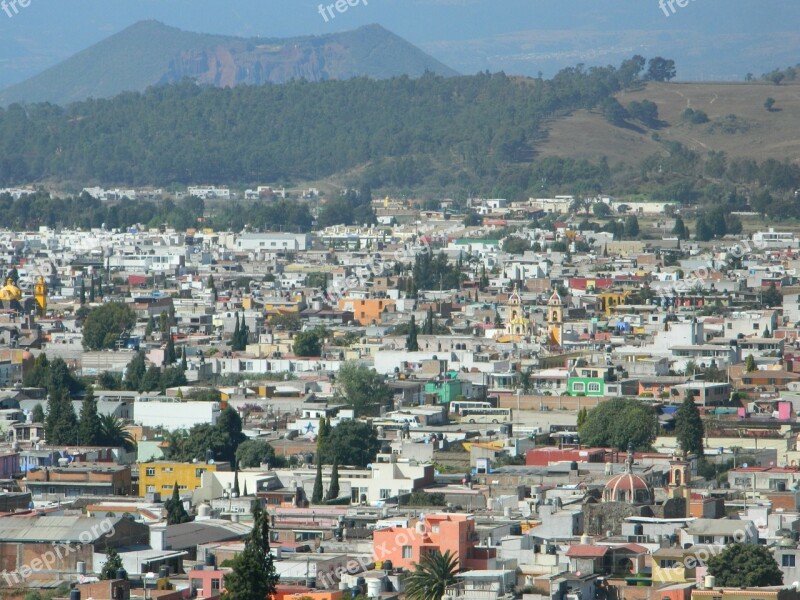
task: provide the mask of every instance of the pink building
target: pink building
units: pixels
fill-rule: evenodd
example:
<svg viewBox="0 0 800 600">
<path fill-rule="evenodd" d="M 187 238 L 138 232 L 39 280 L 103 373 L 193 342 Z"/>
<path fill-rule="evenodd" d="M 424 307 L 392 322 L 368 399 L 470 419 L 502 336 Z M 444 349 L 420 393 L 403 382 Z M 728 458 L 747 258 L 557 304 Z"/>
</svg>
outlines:
<svg viewBox="0 0 800 600">
<path fill-rule="evenodd" d="M 393 567 L 411 569 L 427 554 L 438 552 L 443 554 L 448 551 L 458 556 L 461 567 L 472 569 L 485 569 L 490 567 L 496 557 L 496 550 L 492 547 L 479 547 L 473 514 L 443 513 L 426 515 L 422 519 L 411 523 L 410 527 L 392 527 L 375 531 L 373 535 L 374 547 L 374 560 L 378 562 L 390 560 Z"/>
</svg>

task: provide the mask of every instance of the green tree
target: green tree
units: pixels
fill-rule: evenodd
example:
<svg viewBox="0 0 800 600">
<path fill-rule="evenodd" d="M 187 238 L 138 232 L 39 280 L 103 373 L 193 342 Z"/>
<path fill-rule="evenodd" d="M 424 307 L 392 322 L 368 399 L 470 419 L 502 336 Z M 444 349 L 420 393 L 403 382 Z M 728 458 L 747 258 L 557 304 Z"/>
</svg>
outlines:
<svg viewBox="0 0 800 600">
<path fill-rule="evenodd" d="M 637 217 L 634 215 L 630 215 L 626 217 L 624 228 L 624 236 L 628 239 L 634 239 L 638 236 L 640 232 L 640 228 Z"/>
<path fill-rule="evenodd" d="M 528 240 L 514 236 L 510 236 L 503 241 L 503 251 L 510 254 L 517 254 L 515 255 L 523 254 L 530 249 L 530 243 Z"/>
<path fill-rule="evenodd" d="M 415 569 L 408 577 L 406 581 L 406 597 L 410 600 L 441 600 L 447 588 L 457 583 L 456 575 L 464 570 L 460 566 L 458 555 L 448 550 L 443 553 L 439 552 L 425 553 L 419 563 L 415 565 Z"/>
<path fill-rule="evenodd" d="M 727 546 L 718 554 L 708 559 L 708 574 L 716 577 L 716 585 L 720 587 L 743 588 L 774 586 L 783 585 L 783 575 L 770 549 L 764 545 L 743 543 L 734 543 Z"/>
<path fill-rule="evenodd" d="M 105 552 L 106 556 L 106 560 L 98 576 L 99 580 L 109 580 L 116 579 L 118 570 L 123 568 L 122 560 L 115 549 L 107 547 Z"/>
<path fill-rule="evenodd" d="M 85 305 L 86 301 L 86 297 L 85 284 L 82 278 L 81 282 L 80 291 L 80 302 L 81 306 Z"/>
<path fill-rule="evenodd" d="M 783 297 L 781 293 L 777 288 L 774 280 L 767 291 L 762 293 L 762 306 L 770 308 L 781 307 L 783 303 Z"/>
<path fill-rule="evenodd" d="M 334 457 L 334 462 L 333 462 L 331 478 L 326 498 L 327 501 L 336 500 L 339 496 L 340 492 L 339 477 L 339 472 L 338 463 Z"/>
<path fill-rule="evenodd" d="M 145 330 L 145 338 L 150 338 L 154 331 L 156 326 L 154 317 L 150 314 Z"/>
<path fill-rule="evenodd" d="M 278 467 L 274 449 L 267 441 L 252 439 L 243 441 L 237 448 L 235 452 L 236 465 L 240 468 L 244 469 L 256 467 L 260 467 L 262 463 L 268 463 L 273 467 Z"/>
<path fill-rule="evenodd" d="M 97 403 L 91 386 L 90 385 L 82 402 L 78 423 L 78 444 L 88 446 L 100 445 L 101 437 L 101 429 L 100 418 L 97 411 Z"/>
<path fill-rule="evenodd" d="M 410 326 L 408 335 L 406 341 L 406 350 L 410 352 L 417 352 L 419 348 L 417 337 L 417 328 L 415 320 L 415 316 L 412 314 L 410 318 Z"/>
<path fill-rule="evenodd" d="M 697 218 L 695 230 L 695 239 L 698 241 L 709 241 L 714 238 L 714 233 L 711 227 L 708 223 L 705 215 L 701 214 Z"/>
<path fill-rule="evenodd" d="M 89 313 L 83 325 L 83 345 L 89 350 L 114 349 L 118 341 L 127 339 L 128 334 L 136 321 L 136 316 L 132 309 L 126 304 L 117 302 L 111 302 L 92 309 Z"/>
<path fill-rule="evenodd" d="M 208 289 L 212 296 L 213 301 L 216 302 L 217 298 L 217 290 L 214 279 L 213 274 L 210 274 L 207 282 L 206 289 Z"/>
<path fill-rule="evenodd" d="M 120 447 L 130 452 L 135 449 L 135 442 L 131 433 L 124 428 L 124 423 L 113 414 L 104 414 L 99 416 L 100 428 L 100 445 L 110 447 Z"/>
<path fill-rule="evenodd" d="M 323 499 L 323 490 L 322 467 L 322 462 L 320 454 L 318 452 L 316 462 L 316 472 L 313 489 L 311 500 L 311 504 L 320 504 Z"/>
<path fill-rule="evenodd" d="M 582 443 L 587 446 L 594 447 L 609 447 L 625 451 L 631 442 L 637 449 L 648 449 L 657 435 L 657 417 L 651 407 L 637 400 L 621 398 L 613 398 L 602 403 L 588 412 L 585 423 L 579 430 Z"/>
<path fill-rule="evenodd" d="M 756 371 L 757 367 L 756 362 L 754 356 L 751 354 L 747 356 L 745 363 L 746 372 L 750 373 Z"/>
<path fill-rule="evenodd" d="M 577 414 L 577 428 L 580 429 L 585 423 L 587 419 L 588 415 L 588 410 L 586 407 L 582 407 Z"/>
<path fill-rule="evenodd" d="M 704 427 L 701 416 L 691 393 L 688 391 L 676 415 L 675 428 L 677 441 L 685 453 L 697 455 L 701 460 L 704 455 Z"/>
<path fill-rule="evenodd" d="M 764 106 L 768 113 L 769 112 L 773 112 L 774 106 L 776 102 L 774 98 L 770 97 L 769 97 L 764 101 Z"/>
<path fill-rule="evenodd" d="M 151 365 L 147 370 L 141 380 L 140 385 L 141 391 L 148 392 L 156 391 L 160 389 L 161 373 L 161 369 L 155 365 Z"/>
<path fill-rule="evenodd" d="M 374 461 L 380 446 L 376 431 L 371 424 L 360 421 L 349 420 L 340 422 L 325 438 L 318 452 L 324 464 L 333 464 L 353 466 L 363 468 Z"/>
<path fill-rule="evenodd" d="M 295 335 L 293 346 L 293 351 L 296 356 L 301 357 L 317 357 L 321 356 L 322 347 L 320 338 L 314 330 L 300 332 Z"/>
<path fill-rule="evenodd" d="M 170 451 L 170 459 L 181 461 L 204 460 L 208 451 L 212 452 L 215 459 L 219 461 L 227 461 L 234 463 L 236 459 L 236 450 L 246 437 L 242 432 L 242 423 L 237 411 L 229 406 L 221 412 L 216 424 L 204 423 L 193 426 L 186 436 L 182 436 L 179 442 L 174 449 Z"/>
<path fill-rule="evenodd" d="M 683 220 L 680 216 L 676 216 L 675 220 L 675 224 L 672 230 L 672 234 L 677 235 L 678 239 L 683 240 L 688 239 L 689 235 L 689 232 Z"/>
<path fill-rule="evenodd" d="M 252 502 L 253 528 L 245 542 L 244 551 L 234 558 L 232 571 L 224 576 L 224 585 L 225 591 L 222 596 L 222 600 L 263 600 L 274 596 L 279 578 L 274 567 L 270 546 L 269 518 L 258 501 Z"/>
<path fill-rule="evenodd" d="M 125 375 L 123 382 L 125 389 L 132 391 L 140 391 L 143 378 L 147 370 L 144 351 L 138 351 L 128 364 L 126 368 Z"/>
<path fill-rule="evenodd" d="M 656 57 L 649 60 L 647 73 L 645 77 L 647 80 L 659 82 L 668 82 L 676 76 L 676 69 L 674 60 L 665 59 L 661 57 Z"/>
<path fill-rule="evenodd" d="M 173 492 L 171 498 L 165 502 L 165 508 L 167 512 L 167 517 L 166 519 L 167 525 L 173 525 L 180 524 L 192 521 L 192 517 L 188 514 L 180 497 L 178 484 L 176 480 L 173 487 Z"/>
<path fill-rule="evenodd" d="M 342 364 L 336 376 L 337 388 L 337 400 L 344 402 L 353 408 L 357 416 L 374 415 L 378 413 L 378 408 L 392 402 L 392 392 L 384 382 L 384 378 L 374 370 L 352 361 Z"/>
<path fill-rule="evenodd" d="M 34 407 L 32 411 L 32 423 L 44 423 L 45 419 L 45 415 L 44 410 L 41 403 L 37 403 Z"/>
<path fill-rule="evenodd" d="M 45 435 L 48 443 L 55 446 L 68 445 L 74 445 L 77 441 L 77 420 L 72 403 L 64 390 L 60 390 L 48 396 L 47 413 L 45 420 Z"/>
<path fill-rule="evenodd" d="M 607 203 L 601 202 L 595 202 L 592 206 L 592 211 L 595 217 L 602 218 L 608 217 L 611 213 L 611 209 Z"/>
</svg>

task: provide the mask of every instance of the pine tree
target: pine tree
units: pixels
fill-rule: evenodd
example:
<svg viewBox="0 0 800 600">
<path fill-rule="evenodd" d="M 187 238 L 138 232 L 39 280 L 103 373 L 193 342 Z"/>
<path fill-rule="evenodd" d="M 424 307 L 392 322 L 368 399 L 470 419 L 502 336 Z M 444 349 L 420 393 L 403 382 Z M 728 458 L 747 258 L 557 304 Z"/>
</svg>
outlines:
<svg viewBox="0 0 800 600">
<path fill-rule="evenodd" d="M 44 410 L 41 403 L 37 403 L 33 409 L 32 414 L 32 423 L 44 423 L 45 419 L 45 415 Z"/>
<path fill-rule="evenodd" d="M 101 571 L 97 577 L 101 580 L 112 580 L 117 578 L 118 571 L 123 568 L 122 560 L 115 549 L 106 547 L 105 553 L 106 555 L 106 561 L 103 566 Z"/>
<path fill-rule="evenodd" d="M 318 452 L 317 457 L 316 473 L 312 496 L 311 500 L 312 504 L 320 504 L 323 499 L 322 465 L 321 458 Z"/>
<path fill-rule="evenodd" d="M 270 541 L 269 518 L 258 501 L 252 502 L 253 528 L 249 536 L 246 540 L 244 550 L 234 560 L 232 571 L 225 576 L 222 600 L 262 600 L 266 598 L 274 597 L 279 577 L 275 570 L 270 547 Z"/>
<path fill-rule="evenodd" d="M 93 275 L 90 282 L 90 286 L 89 299 L 91 303 L 95 302 L 95 281 Z"/>
<path fill-rule="evenodd" d="M 175 363 L 177 359 L 174 342 L 172 335 L 170 334 L 168 339 L 165 358 L 167 365 L 171 365 Z"/>
<path fill-rule="evenodd" d="M 155 329 L 156 326 L 155 321 L 152 315 L 150 315 L 145 330 L 145 337 L 148 338 L 150 337 Z"/>
<path fill-rule="evenodd" d="M 434 329 L 434 314 L 431 306 L 428 309 L 426 320 L 423 327 L 423 333 L 426 335 L 433 335 Z"/>
<path fill-rule="evenodd" d="M 234 477 L 234 481 L 232 491 L 233 495 L 234 493 L 236 498 L 240 496 L 240 491 L 238 475 L 238 467 L 239 466 L 235 467 Z"/>
<path fill-rule="evenodd" d="M 184 348 L 181 353 L 181 370 L 185 372 L 188 368 L 187 360 L 186 355 L 186 349 Z"/>
<path fill-rule="evenodd" d="M 82 306 L 85 305 L 86 301 L 86 297 L 85 284 L 83 279 L 81 279 L 80 296 L 80 303 Z"/>
<path fill-rule="evenodd" d="M 77 419 L 71 402 L 68 396 L 64 390 L 55 390 L 48 398 L 47 409 L 47 413 L 45 421 L 45 433 L 47 442 L 52 445 L 71 445 L 76 443 L 77 439 Z"/>
<path fill-rule="evenodd" d="M 412 313 L 410 323 L 409 333 L 407 337 L 406 344 L 406 349 L 410 352 L 415 352 L 419 350 L 417 338 L 417 329 L 415 321 L 415 317 Z"/>
<path fill-rule="evenodd" d="M 217 290 L 214 279 L 213 274 L 209 276 L 207 283 L 207 288 L 211 293 L 213 301 L 216 302 L 217 298 Z"/>
<path fill-rule="evenodd" d="M 235 314 L 235 325 L 231 344 L 233 350 L 238 350 L 237 346 L 239 338 L 240 326 L 238 311 Z"/>
<path fill-rule="evenodd" d="M 247 484 L 246 479 L 243 485 L 242 496 L 243 497 L 247 497 L 248 495 Z"/>
<path fill-rule="evenodd" d="M 685 397 L 677 412 L 676 416 L 675 427 L 677 440 L 683 450 L 687 454 L 696 454 L 701 460 L 705 454 L 703 448 L 704 428 L 700 414 L 693 397 L 689 391 Z"/>
<path fill-rule="evenodd" d="M 99 445 L 101 433 L 101 428 L 100 419 L 97 412 L 97 405 L 92 388 L 90 385 L 82 402 L 78 424 L 78 444 L 82 445 L 91 446 Z"/>
<path fill-rule="evenodd" d="M 756 362 L 754 356 L 751 354 L 747 356 L 745 363 L 746 369 L 748 373 L 756 371 L 757 367 Z"/>
<path fill-rule="evenodd" d="M 340 493 L 338 463 L 338 459 L 334 458 L 330 483 L 326 499 L 329 500 L 334 500 L 338 498 Z"/>
<path fill-rule="evenodd" d="M 171 499 L 165 502 L 165 507 L 167 511 L 167 525 L 172 525 L 184 523 L 192 521 L 192 519 L 186 510 L 180 498 L 178 484 L 176 480 L 173 487 L 173 493 Z"/>
</svg>

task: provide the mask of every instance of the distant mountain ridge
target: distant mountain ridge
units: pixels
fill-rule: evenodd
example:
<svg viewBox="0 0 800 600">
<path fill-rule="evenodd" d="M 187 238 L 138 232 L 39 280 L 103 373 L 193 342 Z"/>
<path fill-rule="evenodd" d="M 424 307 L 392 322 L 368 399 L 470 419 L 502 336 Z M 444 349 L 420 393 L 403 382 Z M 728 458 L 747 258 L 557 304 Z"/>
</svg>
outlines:
<svg viewBox="0 0 800 600">
<path fill-rule="evenodd" d="M 402 75 L 417 77 L 428 71 L 447 77 L 457 73 L 398 36 L 378 25 L 369 25 L 350 31 L 326 35 L 291 38 L 243 38 L 186 32 L 155 21 L 141 21 L 33 77 L 0 92 L 0 104 L 46 102 L 61 104 L 87 99 L 110 97 L 126 91 L 142 91 L 151 85 L 175 82 L 187 77 L 203 84 L 225 87 L 247 84 L 283 83 L 293 79 L 316 81 L 332 79 L 347 79 L 360 76 L 381 79 Z"/>
</svg>

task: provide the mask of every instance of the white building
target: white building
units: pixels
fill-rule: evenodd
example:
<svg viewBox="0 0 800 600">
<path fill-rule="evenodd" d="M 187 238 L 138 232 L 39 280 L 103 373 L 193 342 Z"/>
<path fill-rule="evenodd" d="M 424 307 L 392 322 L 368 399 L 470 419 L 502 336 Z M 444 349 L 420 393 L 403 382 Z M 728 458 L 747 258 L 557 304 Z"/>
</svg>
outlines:
<svg viewBox="0 0 800 600">
<path fill-rule="evenodd" d="M 237 236 L 234 245 L 235 250 L 243 252 L 294 252 L 307 250 L 310 246 L 311 240 L 310 235 L 306 234 L 276 233 L 249 233 Z"/>
<path fill-rule="evenodd" d="M 162 427 L 169 431 L 188 429 L 197 424 L 215 424 L 220 414 L 220 405 L 216 402 L 194 401 L 184 401 L 179 398 L 157 397 L 137 397 L 133 407 L 133 419 L 135 423 L 147 427 Z"/>
</svg>

